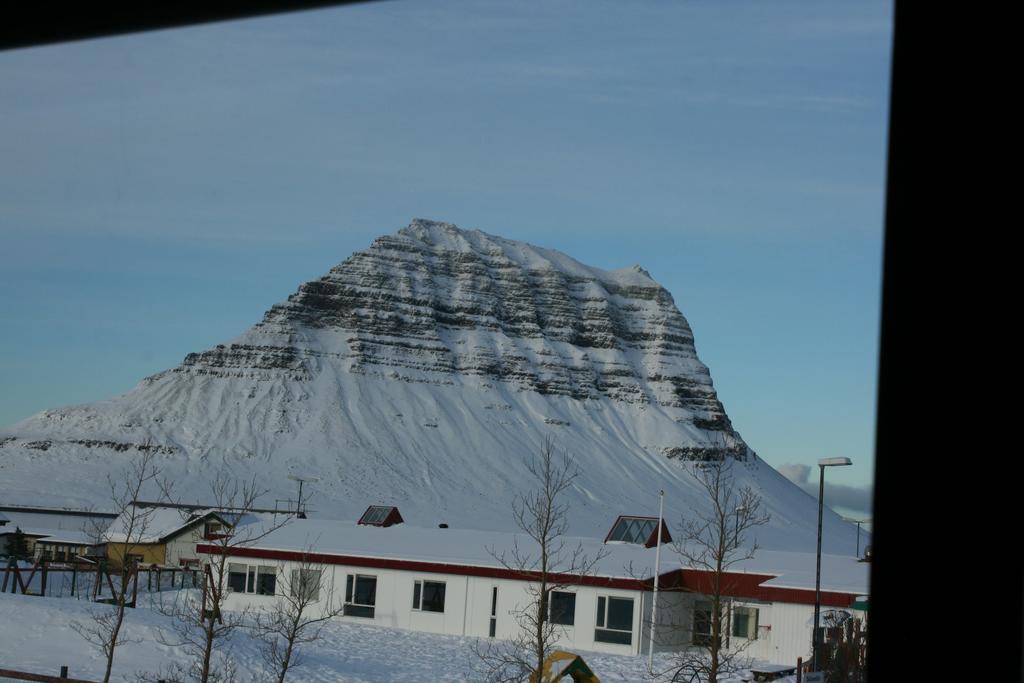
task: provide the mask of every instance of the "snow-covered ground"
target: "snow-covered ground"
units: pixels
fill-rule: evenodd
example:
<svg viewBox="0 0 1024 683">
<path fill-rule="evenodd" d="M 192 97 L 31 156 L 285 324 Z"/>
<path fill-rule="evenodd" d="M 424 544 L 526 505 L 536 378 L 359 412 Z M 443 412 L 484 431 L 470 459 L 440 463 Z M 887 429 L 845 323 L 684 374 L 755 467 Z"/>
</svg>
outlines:
<svg viewBox="0 0 1024 683">
<path fill-rule="evenodd" d="M 432 683 L 481 680 L 475 673 L 474 639 L 382 628 L 334 620 L 322 631 L 322 640 L 304 649 L 305 663 L 289 674 L 288 680 L 297 683 L 366 683 L 415 682 Z M 104 669 L 103 658 L 71 628 L 73 622 L 87 620 L 91 611 L 111 608 L 82 600 L 0 594 L 0 667 L 56 675 L 61 665 L 68 665 L 70 677 L 100 680 Z M 161 629 L 169 632 L 169 619 L 142 605 L 137 609 L 128 611 L 126 627 L 134 641 L 121 646 L 116 652 L 113 681 L 138 681 L 140 672 L 154 672 L 184 655 L 180 650 L 160 644 L 157 637 Z M 646 674 L 646 658 L 579 652 L 604 683 L 637 682 L 651 680 Z M 246 632 L 238 631 L 227 648 L 238 665 L 239 679 L 247 683 L 265 680 L 256 643 Z M 670 656 L 661 652 L 655 656 L 655 669 L 666 670 L 670 663 Z"/>
</svg>

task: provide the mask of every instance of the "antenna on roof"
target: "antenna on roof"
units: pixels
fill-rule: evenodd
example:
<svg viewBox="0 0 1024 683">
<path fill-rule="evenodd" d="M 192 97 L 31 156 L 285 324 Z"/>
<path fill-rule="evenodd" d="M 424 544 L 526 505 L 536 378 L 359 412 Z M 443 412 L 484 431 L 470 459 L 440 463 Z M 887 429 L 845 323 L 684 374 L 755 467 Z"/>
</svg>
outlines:
<svg viewBox="0 0 1024 683">
<path fill-rule="evenodd" d="M 289 474 L 288 479 L 300 482 L 299 484 L 298 500 L 296 506 L 296 510 L 298 518 L 305 518 L 305 513 L 302 507 L 302 494 L 303 484 L 306 482 L 315 482 L 319 481 L 319 478 L 313 477 L 304 478 Z"/>
</svg>

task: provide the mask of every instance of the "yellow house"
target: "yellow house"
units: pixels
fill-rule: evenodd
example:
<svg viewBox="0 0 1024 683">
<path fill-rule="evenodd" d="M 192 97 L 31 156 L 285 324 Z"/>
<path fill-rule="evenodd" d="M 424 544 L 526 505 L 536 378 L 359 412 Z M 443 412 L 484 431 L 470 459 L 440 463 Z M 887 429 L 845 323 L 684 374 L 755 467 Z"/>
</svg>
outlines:
<svg viewBox="0 0 1024 683">
<path fill-rule="evenodd" d="M 196 509 L 191 507 L 171 505 L 163 506 L 151 503 L 135 503 L 123 511 L 104 534 L 107 560 L 113 564 L 120 564 L 125 557 L 138 560 L 141 565 L 177 566 L 198 566 L 199 558 L 195 550 L 196 544 L 216 538 L 218 533 L 231 524 L 228 520 L 234 515 L 210 509 Z"/>
</svg>

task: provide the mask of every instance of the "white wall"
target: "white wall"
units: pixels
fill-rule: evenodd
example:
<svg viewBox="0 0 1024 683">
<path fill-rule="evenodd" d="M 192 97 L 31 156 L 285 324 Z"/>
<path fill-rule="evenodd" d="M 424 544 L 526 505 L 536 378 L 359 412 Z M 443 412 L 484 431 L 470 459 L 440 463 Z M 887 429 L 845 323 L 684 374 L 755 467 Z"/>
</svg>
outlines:
<svg viewBox="0 0 1024 683">
<path fill-rule="evenodd" d="M 801 657 L 806 661 L 810 654 L 813 618 L 813 605 L 763 602 L 752 600 L 736 599 L 731 602 L 733 607 L 749 607 L 758 609 L 758 621 L 757 638 L 749 639 L 731 635 L 731 624 L 726 624 L 729 634 L 725 639 L 726 649 L 731 651 L 742 650 L 742 655 L 758 660 L 779 664 L 796 664 L 797 657 Z M 692 624 L 694 603 L 708 597 L 693 593 L 660 593 L 659 598 L 659 612 L 655 651 L 670 651 L 692 646 Z M 646 653 L 650 610 L 646 609 L 642 651 Z M 847 609 L 857 618 L 863 618 L 865 613 Z M 822 607 L 823 611 L 834 608 Z"/>
<path fill-rule="evenodd" d="M 452 635 L 487 638 L 489 633 L 492 588 L 498 586 L 496 639 L 510 639 L 517 633 L 516 610 L 530 602 L 527 583 L 518 581 L 399 570 L 366 568 L 329 565 L 324 576 L 325 587 L 333 580 L 334 600 L 339 603 L 343 601 L 347 574 L 374 575 L 377 579 L 375 612 L 373 618 L 342 616 L 336 618 L 359 623 Z M 559 646 L 575 651 L 594 651 L 621 654 L 637 654 L 640 646 L 639 634 L 644 600 L 640 591 L 584 587 L 568 589 L 576 593 L 574 625 L 561 627 Z M 629 598 L 634 599 L 631 644 L 627 645 L 594 641 L 598 596 Z M 446 584 L 444 613 L 437 613 L 412 609 L 415 580 L 442 581 Z M 274 597 L 251 594 L 231 593 L 225 605 L 230 608 L 271 606 Z M 285 573 L 299 567 L 298 563 L 250 558 L 235 558 L 233 563 L 278 567 L 278 593 L 282 590 Z M 321 591 L 320 609 L 326 605 L 326 589 Z"/>
<path fill-rule="evenodd" d="M 165 563 L 168 566 L 179 567 L 181 558 L 190 559 L 196 559 L 201 556 L 196 552 L 196 543 L 209 543 L 204 538 L 204 524 L 201 523 L 167 543 Z"/>
<path fill-rule="evenodd" d="M 352 622 L 452 635 L 488 638 L 492 589 L 498 587 L 496 638 L 509 639 L 517 634 L 515 611 L 531 602 L 527 583 L 513 580 L 331 565 L 326 568 L 325 586 L 333 581 L 335 601 L 343 602 L 347 573 L 377 576 L 375 615 L 372 619 L 352 616 L 337 617 Z M 576 595 L 575 625 L 562 627 L 559 646 L 574 651 L 590 651 L 620 654 L 647 654 L 652 593 L 648 592 L 582 586 L 571 589 Z M 810 652 L 813 605 L 762 602 L 736 599 L 732 605 L 758 608 L 758 638 L 749 640 L 729 635 L 728 650 L 744 649 L 743 654 L 758 660 L 781 664 L 796 664 L 797 657 L 807 658 Z M 706 597 L 695 593 L 663 591 L 659 593 L 655 651 L 674 651 L 690 646 L 692 639 L 693 604 Z M 598 599 L 601 595 L 634 599 L 632 641 L 628 646 L 594 641 Z M 445 610 L 442 614 L 412 609 L 414 583 L 416 579 L 446 582 Z M 227 608 L 270 606 L 275 598 L 248 594 L 231 594 L 228 599 Z M 298 563 L 238 557 L 236 563 L 278 567 L 280 592 L 283 573 L 298 567 Z"/>
</svg>

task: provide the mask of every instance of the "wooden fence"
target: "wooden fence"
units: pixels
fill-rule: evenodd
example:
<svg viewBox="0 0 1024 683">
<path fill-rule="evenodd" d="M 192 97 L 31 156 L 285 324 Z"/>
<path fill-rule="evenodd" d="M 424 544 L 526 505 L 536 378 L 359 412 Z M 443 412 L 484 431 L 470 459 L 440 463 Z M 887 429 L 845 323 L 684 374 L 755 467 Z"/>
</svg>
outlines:
<svg viewBox="0 0 1024 683">
<path fill-rule="evenodd" d="M 0 680 L 10 679 L 21 681 L 33 681 L 45 683 L 96 683 L 98 682 L 84 679 L 68 678 L 68 666 L 61 666 L 59 676 L 53 676 L 20 671 L 4 669 L 0 669 Z"/>
<path fill-rule="evenodd" d="M 120 576 L 101 563 L 53 563 L 40 559 L 32 567 L 18 567 L 12 562 L 4 569 L 0 586 L 0 593 L 6 592 L 49 597 L 74 597 L 96 601 L 102 601 L 116 594 L 120 586 Z M 200 587 L 201 579 L 197 569 L 153 566 L 138 566 L 127 576 L 133 607 L 137 592 L 158 592 L 185 588 Z"/>
</svg>

